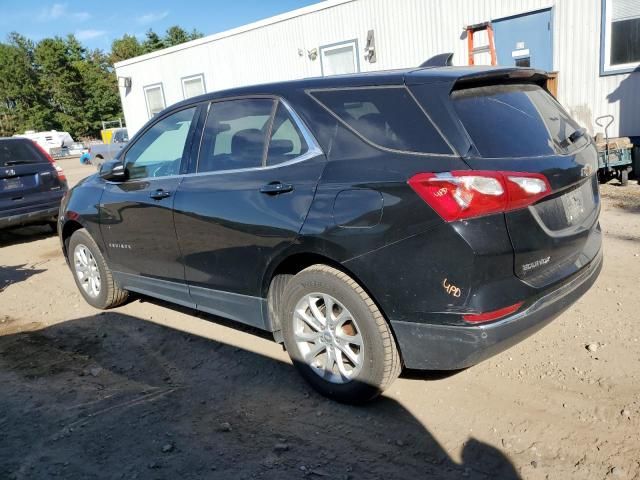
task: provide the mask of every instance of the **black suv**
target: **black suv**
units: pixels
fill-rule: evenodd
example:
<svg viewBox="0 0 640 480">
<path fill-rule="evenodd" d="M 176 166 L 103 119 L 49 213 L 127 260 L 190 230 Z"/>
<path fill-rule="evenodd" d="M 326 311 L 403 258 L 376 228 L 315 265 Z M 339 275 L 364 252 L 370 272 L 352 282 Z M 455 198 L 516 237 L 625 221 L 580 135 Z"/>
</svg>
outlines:
<svg viewBox="0 0 640 480">
<path fill-rule="evenodd" d="M 503 350 L 541 328 L 577 300 L 594 282 L 602 266 L 596 151 L 592 141 L 545 89 L 545 74 L 531 69 L 442 67 L 320 78 L 241 88 L 192 98 L 168 108 L 143 127 L 116 159 L 69 192 L 61 207 L 59 231 L 62 245 L 80 291 L 91 305 L 105 309 L 123 303 L 131 290 L 268 330 L 286 347 L 294 363 L 308 381 L 323 394 L 353 403 L 373 398 L 398 376 L 402 368 L 444 370 L 465 368 Z"/>
<path fill-rule="evenodd" d="M 55 231 L 57 224 L 56 220 L 62 198 L 67 189 L 67 182 L 62 170 L 45 150 L 33 141 L 23 138 L 0 138 L 0 228 L 13 227 L 32 224 L 48 224 Z"/>
</svg>

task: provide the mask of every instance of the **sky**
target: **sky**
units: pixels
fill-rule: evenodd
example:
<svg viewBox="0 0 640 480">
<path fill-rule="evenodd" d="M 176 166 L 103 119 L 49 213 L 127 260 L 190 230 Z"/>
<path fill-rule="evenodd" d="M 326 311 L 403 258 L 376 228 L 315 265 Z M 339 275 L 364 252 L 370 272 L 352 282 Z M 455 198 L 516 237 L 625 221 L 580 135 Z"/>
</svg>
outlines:
<svg viewBox="0 0 640 480">
<path fill-rule="evenodd" d="M 9 32 L 16 31 L 35 41 L 57 35 L 62 37 L 72 32 L 86 46 L 93 49 L 109 50 L 113 40 L 127 33 L 143 39 L 146 31 L 150 28 L 159 33 L 164 33 L 169 26 L 178 25 L 189 31 L 195 28 L 206 35 L 212 34 L 275 15 L 316 3 L 321 0 L 200 0 L 192 1 L 160 0 L 136 2 L 124 0 L 46 1 L 24 0 L 0 0 L 0 41 L 5 41 Z"/>
</svg>

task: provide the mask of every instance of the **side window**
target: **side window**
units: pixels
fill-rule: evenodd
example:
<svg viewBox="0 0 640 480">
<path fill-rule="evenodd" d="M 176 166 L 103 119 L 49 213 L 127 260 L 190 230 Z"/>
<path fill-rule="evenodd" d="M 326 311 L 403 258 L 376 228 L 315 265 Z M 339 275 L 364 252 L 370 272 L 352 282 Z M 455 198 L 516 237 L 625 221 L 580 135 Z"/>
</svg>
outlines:
<svg viewBox="0 0 640 480">
<path fill-rule="evenodd" d="M 451 150 L 429 119 L 404 87 L 392 88 L 361 88 L 338 90 L 314 91 L 312 96 L 341 120 L 367 140 L 379 146 L 398 151 L 441 154 L 452 154 Z"/>
<path fill-rule="evenodd" d="M 269 99 L 240 99 L 213 103 L 208 114 L 198 162 L 198 172 L 205 172 L 231 170 L 258 167 L 262 166 L 267 136 L 274 105 L 274 101 Z"/>
<path fill-rule="evenodd" d="M 267 156 L 267 165 L 275 165 L 293 159 L 307 152 L 308 146 L 303 136 L 298 127 L 283 104 L 279 103 L 273 123 L 271 136 Z"/>
<path fill-rule="evenodd" d="M 125 164 L 130 179 L 167 176 L 179 174 L 180 166 L 187 137 L 196 108 L 192 107 L 175 113 L 159 121 L 143 134 L 126 153 Z"/>
</svg>

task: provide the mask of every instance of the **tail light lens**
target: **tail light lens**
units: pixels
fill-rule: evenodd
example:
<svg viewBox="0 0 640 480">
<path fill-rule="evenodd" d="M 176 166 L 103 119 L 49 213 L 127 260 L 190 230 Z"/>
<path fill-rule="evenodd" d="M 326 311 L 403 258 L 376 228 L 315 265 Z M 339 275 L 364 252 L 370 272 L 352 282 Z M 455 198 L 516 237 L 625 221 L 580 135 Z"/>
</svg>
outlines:
<svg viewBox="0 0 640 480">
<path fill-rule="evenodd" d="M 550 184 L 544 175 L 535 173 L 498 171 L 476 171 L 470 170 L 439 173 L 419 173 L 410 178 L 408 183 L 416 193 L 440 215 L 447 222 L 514 210 L 531 205 L 551 192 Z"/>
<path fill-rule="evenodd" d="M 473 324 L 483 323 L 499 319 L 509 315 L 515 312 L 522 306 L 524 302 L 518 302 L 516 304 L 493 311 L 477 314 L 473 314 L 463 315 L 463 320 L 469 323 L 475 323 Z"/>
<path fill-rule="evenodd" d="M 40 145 L 37 142 L 33 141 L 34 144 L 39 150 L 47 159 L 52 165 L 56 171 L 57 176 L 62 182 L 67 180 L 62 168 L 58 165 L 48 152 Z"/>
</svg>

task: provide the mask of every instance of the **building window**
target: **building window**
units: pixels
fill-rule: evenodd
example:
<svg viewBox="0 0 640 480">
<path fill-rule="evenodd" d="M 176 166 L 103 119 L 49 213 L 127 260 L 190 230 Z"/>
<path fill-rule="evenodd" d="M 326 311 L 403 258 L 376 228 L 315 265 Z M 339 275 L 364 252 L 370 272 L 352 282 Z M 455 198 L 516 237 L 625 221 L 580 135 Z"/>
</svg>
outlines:
<svg viewBox="0 0 640 480">
<path fill-rule="evenodd" d="M 321 67 L 323 76 L 346 74 L 359 72 L 359 66 L 357 40 L 348 41 L 320 47 Z"/>
<path fill-rule="evenodd" d="M 150 118 L 162 111 L 165 107 L 165 100 L 163 91 L 162 84 L 157 84 L 144 87 L 144 90 L 147 107 L 148 114 L 149 118 Z"/>
<path fill-rule="evenodd" d="M 601 54 L 601 74 L 627 73 L 634 70 L 640 66 L 640 3 L 636 0 L 602 0 L 602 31 Z"/>
<path fill-rule="evenodd" d="M 196 96 L 206 93 L 203 74 L 200 74 L 182 78 L 182 82 L 183 98 L 185 99 Z"/>
</svg>

